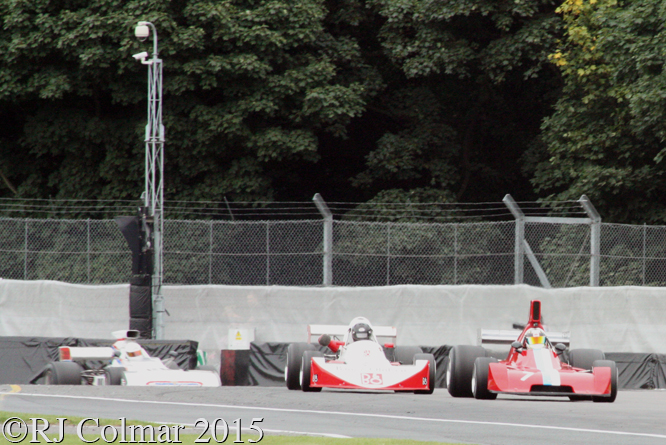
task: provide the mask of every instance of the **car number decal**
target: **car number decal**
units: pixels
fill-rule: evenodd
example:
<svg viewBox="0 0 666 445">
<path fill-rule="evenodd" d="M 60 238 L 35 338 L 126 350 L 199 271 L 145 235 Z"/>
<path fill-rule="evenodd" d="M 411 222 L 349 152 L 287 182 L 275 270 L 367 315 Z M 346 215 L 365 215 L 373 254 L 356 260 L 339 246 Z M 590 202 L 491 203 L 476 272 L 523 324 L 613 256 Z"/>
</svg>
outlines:
<svg viewBox="0 0 666 445">
<path fill-rule="evenodd" d="M 525 381 L 531 377 L 531 376 L 535 374 L 534 372 L 529 372 L 525 371 L 524 370 L 525 374 L 521 379 L 521 381 Z"/>
<path fill-rule="evenodd" d="M 376 373 L 363 373 L 361 374 L 362 382 L 365 385 L 383 385 L 383 379 L 382 374 Z"/>
</svg>

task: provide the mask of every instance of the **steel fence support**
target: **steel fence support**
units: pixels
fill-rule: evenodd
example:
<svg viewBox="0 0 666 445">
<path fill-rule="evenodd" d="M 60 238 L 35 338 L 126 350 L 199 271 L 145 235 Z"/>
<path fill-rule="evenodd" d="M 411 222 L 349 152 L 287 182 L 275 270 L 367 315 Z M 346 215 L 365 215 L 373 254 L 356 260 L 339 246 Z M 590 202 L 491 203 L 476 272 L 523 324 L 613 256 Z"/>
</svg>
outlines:
<svg viewBox="0 0 666 445">
<path fill-rule="evenodd" d="M 547 276 L 541 267 L 537 259 L 527 241 L 523 240 L 523 246 L 527 257 L 535 271 L 543 287 L 548 289 L 552 288 Z"/>
<path fill-rule="evenodd" d="M 455 223 L 454 226 L 454 285 L 458 284 L 457 283 L 457 277 L 458 255 L 458 223 Z"/>
<path fill-rule="evenodd" d="M 28 228 L 29 220 L 26 219 L 24 229 L 24 280 L 28 280 L 28 236 L 29 230 Z"/>
<path fill-rule="evenodd" d="M 600 263 L 600 245 L 601 223 L 601 218 L 600 216 L 586 195 L 582 195 L 579 201 L 587 214 L 591 221 L 590 254 L 591 254 L 590 263 L 590 286 L 595 287 L 599 287 Z"/>
<path fill-rule="evenodd" d="M 331 286 L 333 281 L 332 259 L 333 255 L 333 216 L 324 200 L 320 194 L 316 193 L 313 198 L 314 203 L 321 214 L 323 218 L 323 286 Z"/>
<path fill-rule="evenodd" d="M 90 251 L 90 219 L 87 219 L 87 271 L 87 281 L 90 282 L 90 256 L 91 252 Z"/>
<path fill-rule="evenodd" d="M 269 286 L 270 284 L 270 222 L 267 221 L 266 224 L 266 285 Z"/>
<path fill-rule="evenodd" d="M 387 224 L 387 234 L 386 232 L 387 237 L 386 246 L 387 244 L 386 251 L 386 285 L 389 286 L 390 284 L 390 269 L 391 265 L 390 261 L 391 257 L 391 239 L 390 224 Z"/>
<path fill-rule="evenodd" d="M 643 241 L 642 270 L 642 285 L 645 286 L 646 278 L 646 223 L 644 223 L 643 226 Z"/>
<path fill-rule="evenodd" d="M 213 221 L 210 221 L 209 224 L 209 283 L 207 284 L 212 284 L 212 270 L 213 248 Z"/>
<path fill-rule="evenodd" d="M 523 284 L 524 280 L 524 258 L 525 220 L 524 214 L 515 201 L 508 193 L 502 200 L 511 212 L 515 219 L 515 232 L 514 255 L 514 284 Z"/>
</svg>

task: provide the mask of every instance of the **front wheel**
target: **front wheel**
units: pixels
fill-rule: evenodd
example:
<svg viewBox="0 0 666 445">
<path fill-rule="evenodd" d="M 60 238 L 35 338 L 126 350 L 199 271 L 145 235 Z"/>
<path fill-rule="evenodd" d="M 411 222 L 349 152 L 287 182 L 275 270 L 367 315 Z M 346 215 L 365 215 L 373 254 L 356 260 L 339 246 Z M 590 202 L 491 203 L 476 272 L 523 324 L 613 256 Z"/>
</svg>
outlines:
<svg viewBox="0 0 666 445">
<path fill-rule="evenodd" d="M 318 392 L 323 389 L 320 387 L 311 387 L 311 366 L 313 357 L 322 357 L 325 355 L 319 351 L 312 351 L 308 350 L 303 353 L 301 369 L 301 387 L 302 391 L 307 392 Z"/>
<path fill-rule="evenodd" d="M 285 369 L 285 379 L 287 388 L 291 390 L 296 390 L 301 389 L 300 378 L 301 365 L 303 353 L 307 350 L 314 350 L 314 346 L 307 343 L 293 343 L 288 346 L 287 353 L 287 363 Z"/>
<path fill-rule="evenodd" d="M 609 367 L 611 371 L 610 390 L 610 396 L 592 396 L 593 402 L 606 403 L 611 403 L 615 401 L 617 395 L 618 385 L 618 373 L 616 365 L 614 361 L 606 360 L 595 360 L 592 365 L 593 373 L 595 368 L 605 367 Z"/>
<path fill-rule="evenodd" d="M 472 391 L 474 398 L 479 399 L 493 400 L 497 398 L 497 393 L 494 393 L 488 390 L 489 364 L 496 361 L 494 359 L 486 357 L 480 357 L 475 360 L 471 386 Z"/>
<path fill-rule="evenodd" d="M 473 397 L 471 386 L 472 378 L 474 371 L 474 364 L 477 357 L 485 357 L 485 349 L 477 346 L 461 345 L 456 345 L 449 351 L 449 361 L 447 369 L 447 389 L 451 396 L 456 397 Z"/>
<path fill-rule="evenodd" d="M 416 390 L 414 394 L 431 394 L 434 392 L 436 381 L 436 362 L 433 354 L 427 353 L 420 353 L 414 355 L 413 360 L 414 365 L 417 360 L 429 360 L 429 368 L 428 385 L 428 389 L 422 390 Z"/>
</svg>

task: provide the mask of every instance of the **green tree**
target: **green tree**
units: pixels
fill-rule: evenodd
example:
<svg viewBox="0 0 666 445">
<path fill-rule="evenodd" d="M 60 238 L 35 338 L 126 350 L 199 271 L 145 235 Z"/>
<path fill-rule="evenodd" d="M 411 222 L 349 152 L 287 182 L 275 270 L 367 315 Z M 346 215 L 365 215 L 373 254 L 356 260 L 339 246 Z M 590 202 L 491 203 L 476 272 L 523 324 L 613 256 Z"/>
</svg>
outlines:
<svg viewBox="0 0 666 445">
<path fill-rule="evenodd" d="M 385 62 L 380 68 L 387 87 L 368 107 L 368 118 L 386 122 L 374 148 L 366 155 L 366 170 L 355 176 L 354 185 L 372 191 L 371 196 L 392 196 L 395 200 L 422 199 L 436 193 L 445 201 L 499 200 L 507 192 L 522 199 L 533 197 L 528 180 L 521 172 L 519 161 L 529 142 L 537 136 L 541 118 L 548 113 L 559 85 L 559 75 L 548 64 L 548 54 L 553 52 L 562 20 L 555 14 L 556 2 L 547 0 L 514 1 L 510 0 L 462 1 L 372 0 L 367 2 L 381 19 L 377 36 Z"/>
<path fill-rule="evenodd" d="M 343 136 L 349 120 L 362 113 L 365 102 L 377 91 L 377 77 L 361 58 L 358 45 L 351 39 L 330 34 L 323 24 L 328 13 L 323 1 L 235 0 L 220 1 L 188 0 L 146 2 L 111 0 L 82 1 L 10 0 L 0 3 L 0 114 L 6 123 L 0 135 L 0 165 L 7 187 L 3 194 L 25 197 L 124 199 L 137 198 L 142 188 L 144 167 L 143 128 L 145 124 L 146 68 L 132 59 L 131 54 L 150 48 L 150 42 L 140 43 L 133 37 L 133 28 L 139 19 L 154 22 L 159 32 L 160 55 L 164 61 L 164 118 L 166 129 L 166 199 L 199 199 L 272 200 L 281 177 L 298 174 L 289 167 L 299 162 L 317 162 L 318 139 L 324 135 Z"/>
<path fill-rule="evenodd" d="M 663 160 L 666 135 L 666 79 L 664 63 L 666 4 L 644 0 L 620 1 L 614 0 L 568 0 L 558 9 L 564 18 L 566 34 L 551 59 L 561 70 L 565 83 L 564 89 L 552 115 L 543 121 L 541 143 L 535 145 L 527 157 L 535 160 L 533 182 L 540 195 L 549 194 L 548 200 L 577 199 L 585 193 L 599 210 L 605 221 L 661 223 L 666 219 L 666 180 Z"/>
</svg>

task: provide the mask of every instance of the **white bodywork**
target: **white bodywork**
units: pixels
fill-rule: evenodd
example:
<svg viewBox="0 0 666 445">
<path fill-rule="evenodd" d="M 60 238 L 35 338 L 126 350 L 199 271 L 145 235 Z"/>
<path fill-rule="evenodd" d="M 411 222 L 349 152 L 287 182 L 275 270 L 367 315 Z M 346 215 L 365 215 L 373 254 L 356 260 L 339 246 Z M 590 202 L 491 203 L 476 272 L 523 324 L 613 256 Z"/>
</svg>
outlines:
<svg viewBox="0 0 666 445">
<path fill-rule="evenodd" d="M 121 368 L 124 372 L 121 381 L 121 385 L 134 386 L 196 386 L 217 387 L 221 386 L 220 376 L 216 372 L 205 370 L 193 370 L 171 369 L 163 363 L 161 359 L 152 357 L 133 339 L 138 337 L 137 331 L 117 331 L 112 334 L 118 340 L 110 347 L 60 347 L 60 360 L 83 362 L 92 360 L 111 361 L 105 368 Z M 103 379 L 95 378 L 92 384 L 106 384 Z"/>
<path fill-rule="evenodd" d="M 388 360 L 381 345 L 377 342 L 377 336 L 390 337 L 395 341 L 396 333 L 395 327 L 373 327 L 367 318 L 361 317 L 355 317 L 347 327 L 324 325 L 320 326 L 314 325 L 309 326 L 309 336 L 321 330 L 330 335 L 340 336 L 344 335 L 344 345 L 340 346 L 335 360 L 328 360 L 324 357 L 312 357 L 313 367 L 317 380 L 312 382 L 313 387 L 319 384 L 328 387 L 378 389 L 393 389 L 398 390 L 406 388 L 414 390 L 421 390 L 429 388 L 428 375 L 426 369 L 429 365 L 429 360 L 418 360 L 412 365 L 399 365 Z M 359 323 L 367 324 L 372 330 L 370 339 L 354 341 L 352 335 L 352 328 Z M 422 374 L 419 378 L 414 381 L 414 377 Z M 301 382 L 303 377 L 301 368 Z"/>
<path fill-rule="evenodd" d="M 428 360 L 417 360 L 414 365 L 399 365 L 393 364 L 387 359 L 381 346 L 372 340 L 362 340 L 347 345 L 341 348 L 339 361 L 329 362 L 323 357 L 313 357 L 312 359 L 319 367 L 333 375 L 338 379 L 352 385 L 372 389 L 387 389 L 395 386 L 424 370 L 429 364 Z"/>
</svg>

